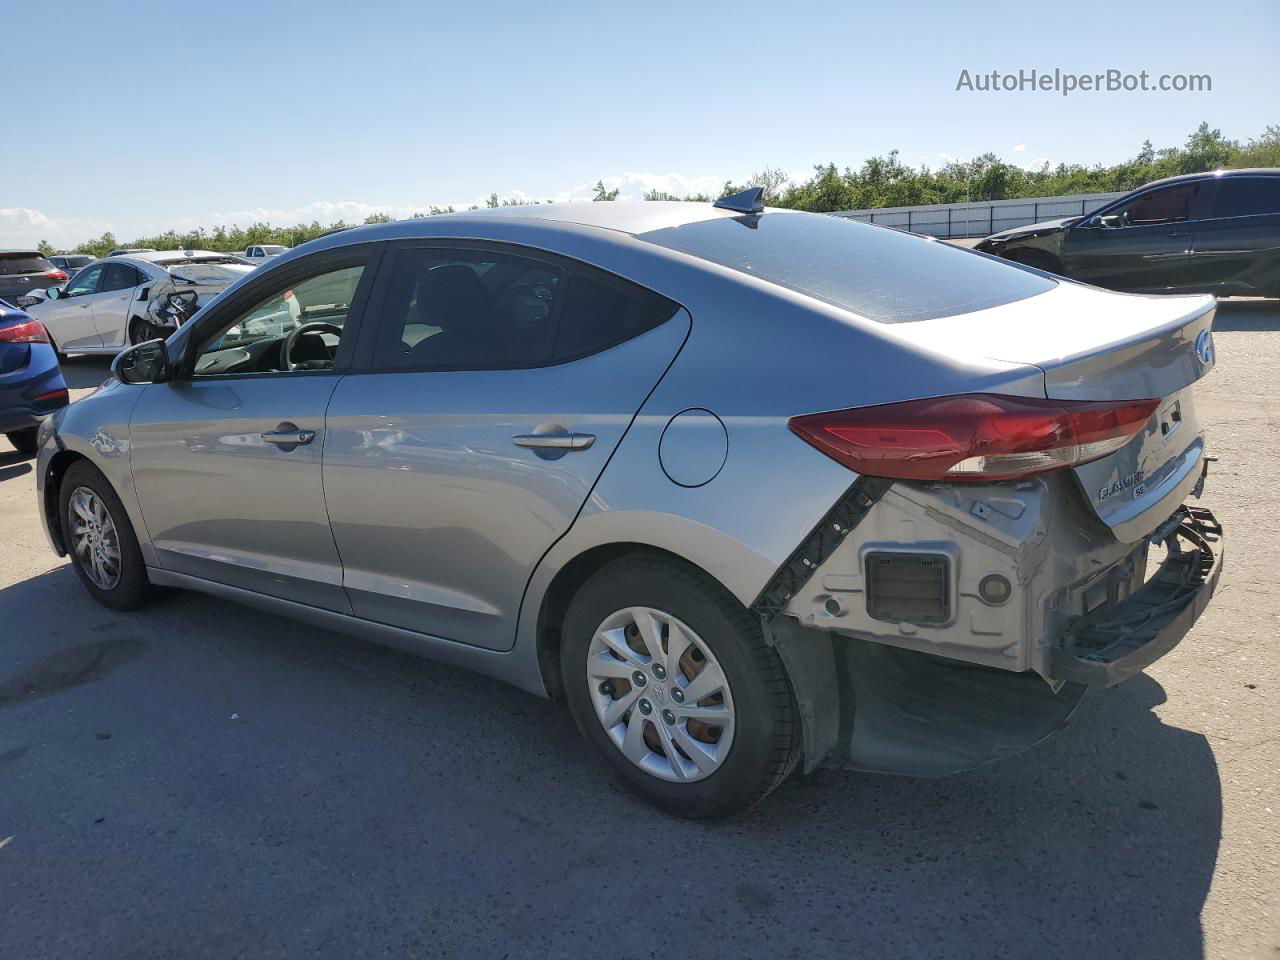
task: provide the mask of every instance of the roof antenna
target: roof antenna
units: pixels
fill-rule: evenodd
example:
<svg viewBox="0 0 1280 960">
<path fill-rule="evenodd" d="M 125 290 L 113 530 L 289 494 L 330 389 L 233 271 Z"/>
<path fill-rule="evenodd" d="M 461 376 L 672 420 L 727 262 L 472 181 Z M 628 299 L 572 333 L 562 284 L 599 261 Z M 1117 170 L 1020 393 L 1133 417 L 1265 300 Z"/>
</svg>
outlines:
<svg viewBox="0 0 1280 960">
<path fill-rule="evenodd" d="M 750 214 L 758 214 L 764 211 L 763 197 L 765 188 L 759 187 L 751 187 L 740 192 L 721 198 L 713 204 L 714 207 L 731 210 L 736 212 Z"/>
</svg>

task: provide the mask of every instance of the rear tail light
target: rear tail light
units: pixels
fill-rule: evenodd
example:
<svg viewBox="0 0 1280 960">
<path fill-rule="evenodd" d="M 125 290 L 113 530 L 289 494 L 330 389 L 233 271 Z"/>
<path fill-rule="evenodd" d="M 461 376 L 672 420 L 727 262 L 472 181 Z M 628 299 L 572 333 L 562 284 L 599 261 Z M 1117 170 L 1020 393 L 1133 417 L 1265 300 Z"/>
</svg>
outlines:
<svg viewBox="0 0 1280 960">
<path fill-rule="evenodd" d="M 1145 426 L 1160 400 L 1104 401 L 1057 401 L 984 394 L 973 394 L 919 400 L 795 417 L 788 422 L 791 429 L 812 445 L 861 475 L 924 481 L 981 482 L 1012 479 L 1091 462 L 1123 447 Z"/>
<path fill-rule="evenodd" d="M 69 275 L 63 271 L 58 269 L 54 269 L 46 272 L 46 278 L 54 282 L 63 282 L 69 279 Z"/>
<path fill-rule="evenodd" d="M 7 343 L 49 343 L 48 334 L 42 323 L 36 320 L 29 320 L 7 326 L 0 326 L 0 342 Z"/>
</svg>

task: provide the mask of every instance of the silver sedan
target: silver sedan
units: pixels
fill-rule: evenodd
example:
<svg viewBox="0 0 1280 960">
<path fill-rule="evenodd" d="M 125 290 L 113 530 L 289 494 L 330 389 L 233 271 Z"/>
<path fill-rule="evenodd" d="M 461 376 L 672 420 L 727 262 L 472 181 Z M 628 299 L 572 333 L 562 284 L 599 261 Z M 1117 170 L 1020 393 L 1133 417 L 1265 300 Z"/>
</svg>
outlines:
<svg viewBox="0 0 1280 960">
<path fill-rule="evenodd" d="M 724 816 L 759 801 L 796 769 L 828 763 L 913 775 L 950 774 L 1022 750 L 1065 724 L 1088 687 L 1120 683 L 1178 644 L 1209 601 L 1221 571 L 1220 526 L 1198 505 L 1207 459 L 1192 389 L 1213 366 L 1213 298 L 1120 296 L 916 236 L 820 215 L 763 209 L 751 190 L 716 204 L 615 202 L 508 208 L 355 228 L 305 244 L 239 281 L 173 335 L 122 352 L 112 382 L 48 420 L 40 435 L 38 491 L 51 542 L 98 601 L 122 611 L 143 602 L 150 584 L 191 588 L 458 664 L 566 702 L 584 737 L 627 784 L 655 804 L 685 816 Z"/>
</svg>

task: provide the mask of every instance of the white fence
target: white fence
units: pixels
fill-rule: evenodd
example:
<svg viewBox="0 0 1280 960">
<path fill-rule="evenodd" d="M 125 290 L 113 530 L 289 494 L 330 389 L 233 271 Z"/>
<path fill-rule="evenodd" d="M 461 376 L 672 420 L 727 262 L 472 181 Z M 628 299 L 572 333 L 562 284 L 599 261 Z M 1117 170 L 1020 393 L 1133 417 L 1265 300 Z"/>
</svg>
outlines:
<svg viewBox="0 0 1280 960">
<path fill-rule="evenodd" d="M 888 226 L 945 239 L 986 236 L 1006 229 L 1057 218 L 1086 215 L 1123 194 L 1119 193 L 1093 193 L 1088 194 L 1002 200 L 973 203 L 960 203 L 838 211 L 834 215 Z"/>
</svg>

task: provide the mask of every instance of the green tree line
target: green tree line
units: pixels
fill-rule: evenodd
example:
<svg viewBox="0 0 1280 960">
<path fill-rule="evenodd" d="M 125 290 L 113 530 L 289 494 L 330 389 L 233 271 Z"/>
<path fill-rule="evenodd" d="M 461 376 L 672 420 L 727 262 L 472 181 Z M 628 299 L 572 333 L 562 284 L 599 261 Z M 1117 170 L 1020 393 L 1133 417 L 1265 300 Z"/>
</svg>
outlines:
<svg viewBox="0 0 1280 960">
<path fill-rule="evenodd" d="M 838 167 L 833 163 L 815 165 L 813 175 L 797 184 L 776 168 L 766 168 L 739 185 L 726 180 L 718 196 L 724 196 L 750 186 L 763 186 L 769 205 L 816 212 L 1130 190 L 1161 177 L 1225 168 L 1280 167 L 1280 125 L 1269 125 L 1259 137 L 1242 142 L 1224 137 L 1220 130 L 1203 123 L 1179 146 L 1155 149 L 1148 139 L 1131 159 L 1110 166 L 1061 163 L 1032 171 L 1003 161 L 990 151 L 968 161 L 952 161 L 936 169 L 902 163 L 897 151 L 865 160 L 860 167 Z M 180 232 L 172 230 L 122 243 L 110 232 L 76 246 L 75 252 L 102 256 L 119 246 L 240 251 L 251 245 L 265 243 L 296 246 L 330 231 L 355 225 L 340 221 L 328 224 L 314 222 L 283 227 L 261 222 L 244 227 L 236 225 Z M 715 198 L 705 194 L 680 196 L 656 190 L 643 194 L 646 200 L 688 200 L 710 202 Z M 540 202 L 501 197 L 495 192 L 486 199 L 487 208 Z M 617 200 L 620 191 L 597 181 L 593 200 Z M 453 212 L 454 207 L 433 207 L 411 214 L 414 218 Z M 387 222 L 393 217 L 382 212 L 366 218 L 363 223 Z M 41 242 L 42 252 L 55 252 L 51 244 Z"/>
</svg>

